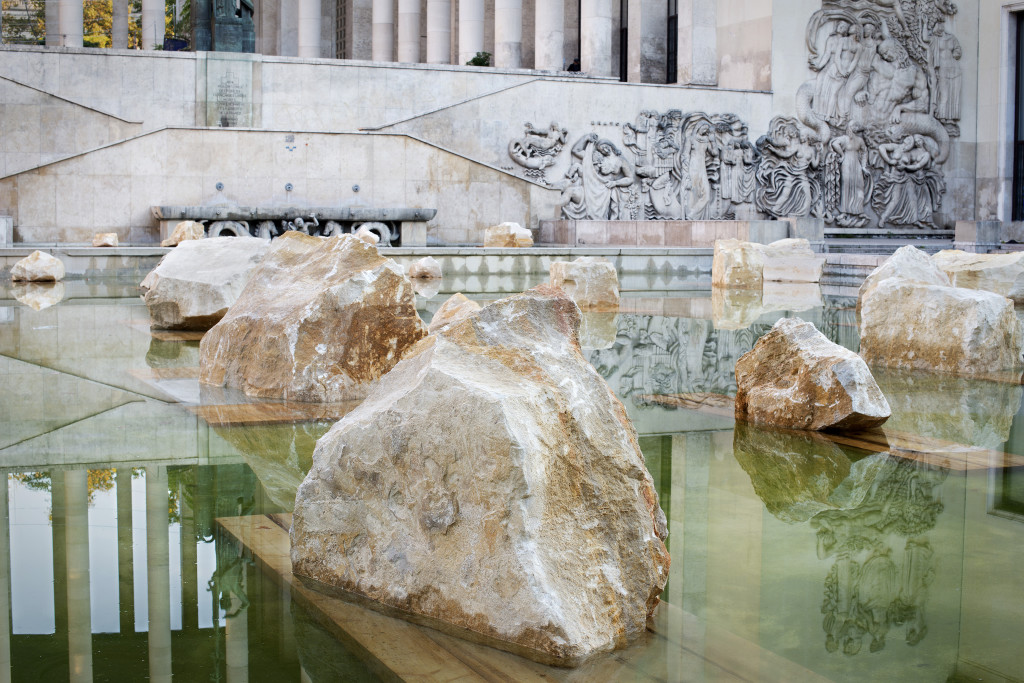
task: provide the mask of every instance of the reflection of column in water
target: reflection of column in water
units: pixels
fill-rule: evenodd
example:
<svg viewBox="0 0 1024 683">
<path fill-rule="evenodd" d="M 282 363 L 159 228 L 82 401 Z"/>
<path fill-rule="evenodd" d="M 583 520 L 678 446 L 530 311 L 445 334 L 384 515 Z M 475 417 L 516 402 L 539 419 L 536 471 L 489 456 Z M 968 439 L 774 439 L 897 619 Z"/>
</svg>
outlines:
<svg viewBox="0 0 1024 683">
<path fill-rule="evenodd" d="M 65 478 L 61 472 L 57 471 L 51 473 L 51 505 L 54 591 L 54 622 L 55 634 L 67 633 L 68 624 L 66 539 L 66 513 Z"/>
<path fill-rule="evenodd" d="M 186 488 L 183 483 L 179 488 L 179 500 L 181 519 L 180 539 L 181 547 L 182 603 L 182 626 L 185 631 L 198 628 L 198 607 L 197 546 L 195 516 L 193 508 L 187 503 Z"/>
<path fill-rule="evenodd" d="M 247 683 L 248 676 L 248 601 L 243 601 L 238 593 L 232 591 L 230 599 L 231 604 L 228 610 L 225 627 L 227 683 Z M 247 579 L 243 570 L 238 583 L 238 589 L 245 595 Z"/>
<path fill-rule="evenodd" d="M 116 469 L 117 540 L 118 544 L 119 605 L 120 621 L 120 633 L 125 634 L 134 634 L 135 614 L 134 604 L 132 522 L 132 468 L 125 467 Z"/>
<path fill-rule="evenodd" d="M 148 634 L 150 680 L 170 683 L 172 674 L 171 661 L 170 594 L 169 557 L 168 478 L 166 466 L 146 467 L 147 555 L 148 604 L 149 625 Z"/>
<path fill-rule="evenodd" d="M 11 679 L 10 634 L 10 549 L 9 524 L 9 504 L 8 497 L 9 475 L 2 475 L 0 482 L 0 683 L 8 683 Z"/>
<path fill-rule="evenodd" d="M 67 602 L 70 681 L 92 681 L 91 622 L 88 529 L 88 474 L 86 470 L 64 471 L 66 526 Z"/>
</svg>

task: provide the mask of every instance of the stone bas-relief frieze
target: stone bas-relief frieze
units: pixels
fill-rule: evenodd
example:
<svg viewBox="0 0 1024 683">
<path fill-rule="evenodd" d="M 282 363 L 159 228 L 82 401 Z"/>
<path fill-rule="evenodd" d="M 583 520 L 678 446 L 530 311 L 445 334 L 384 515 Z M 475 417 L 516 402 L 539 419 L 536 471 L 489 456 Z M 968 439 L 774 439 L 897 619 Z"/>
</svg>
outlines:
<svg viewBox="0 0 1024 683">
<path fill-rule="evenodd" d="M 936 229 L 946 187 L 942 166 L 950 155 L 952 137 L 959 136 L 962 82 L 962 48 L 950 28 L 958 8 L 947 0 L 824 0 L 807 25 L 806 40 L 811 78 L 797 91 L 795 116 L 775 116 L 768 124 L 768 132 L 752 144 L 746 123 L 734 114 L 641 111 L 635 121 L 618 123 L 618 140 L 591 132 L 576 136 L 564 178 L 550 184 L 561 190 L 562 218 L 581 220 L 721 220 L 815 216 L 838 228 Z M 509 157 L 527 169 L 526 176 L 548 183 L 543 173 L 554 164 L 569 132 L 553 123 L 547 132 L 526 124 L 526 135 L 509 143 Z"/>
</svg>

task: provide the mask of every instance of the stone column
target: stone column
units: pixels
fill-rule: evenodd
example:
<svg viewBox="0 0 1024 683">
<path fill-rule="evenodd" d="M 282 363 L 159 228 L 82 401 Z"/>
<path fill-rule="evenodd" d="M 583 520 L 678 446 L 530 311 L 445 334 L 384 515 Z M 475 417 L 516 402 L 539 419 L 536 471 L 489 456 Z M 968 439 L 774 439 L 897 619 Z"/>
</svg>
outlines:
<svg viewBox="0 0 1024 683">
<path fill-rule="evenodd" d="M 589 75 L 605 77 L 613 75 L 611 50 L 612 46 L 612 0 L 582 0 L 581 11 L 581 71 Z"/>
<path fill-rule="evenodd" d="M 564 68 L 564 3 L 560 1 L 546 2 L 539 0 L 535 7 L 535 59 L 534 68 L 540 70 L 559 71 Z"/>
<path fill-rule="evenodd" d="M 129 4 L 130 0 L 113 0 L 112 17 L 112 47 L 116 49 L 127 49 L 129 37 Z"/>
<path fill-rule="evenodd" d="M 298 0 L 298 56 L 305 58 L 318 58 L 322 55 L 320 51 L 321 37 L 321 21 L 322 9 L 320 0 Z"/>
<path fill-rule="evenodd" d="M 93 676 L 91 638 L 91 618 L 88 529 L 88 487 L 86 470 L 64 471 L 65 488 L 67 591 L 69 666 L 69 680 L 74 681 L 92 681 Z"/>
<path fill-rule="evenodd" d="M 60 17 L 60 0 L 45 0 L 45 44 L 48 48 L 62 45 L 60 33 L 59 17 Z"/>
<path fill-rule="evenodd" d="M 460 0 L 459 7 L 458 63 L 464 65 L 478 53 L 484 50 L 484 0 Z"/>
<path fill-rule="evenodd" d="M 389 62 L 394 60 L 394 13 L 393 0 L 373 0 L 372 13 L 372 57 L 373 61 Z"/>
<path fill-rule="evenodd" d="M 141 33 L 142 49 L 147 50 L 156 49 L 156 45 L 162 47 L 165 34 L 165 6 L 163 0 L 142 0 Z"/>
<path fill-rule="evenodd" d="M 502 68 L 520 68 L 522 64 L 522 0 L 495 0 L 494 19 L 494 39 L 495 43 L 493 65 Z"/>
<path fill-rule="evenodd" d="M 716 85 L 718 80 L 717 27 L 717 0 L 679 0 L 678 45 L 678 82 L 682 84 Z"/>
<path fill-rule="evenodd" d="M 398 44 L 397 61 L 405 63 L 418 63 L 420 59 L 420 0 L 398 0 Z"/>
<path fill-rule="evenodd" d="M 171 653 L 169 547 L 168 486 L 167 470 L 165 466 L 146 467 L 146 508 L 148 615 L 149 619 L 148 638 L 149 672 L 151 681 L 155 683 L 171 683 L 172 670 Z"/>
<path fill-rule="evenodd" d="M 0 681 L 7 683 L 11 682 L 11 666 L 10 637 L 11 633 L 10 612 L 11 607 L 10 594 L 11 581 L 10 570 L 9 504 L 8 494 L 9 480 L 7 474 L 1 474 L 0 479 Z"/>
<path fill-rule="evenodd" d="M 60 0 L 58 12 L 59 22 L 60 44 L 67 47 L 83 47 L 83 25 L 84 21 L 82 0 Z"/>
<path fill-rule="evenodd" d="M 427 49 L 426 62 L 433 64 L 449 64 L 451 57 L 451 0 L 427 0 Z"/>
</svg>

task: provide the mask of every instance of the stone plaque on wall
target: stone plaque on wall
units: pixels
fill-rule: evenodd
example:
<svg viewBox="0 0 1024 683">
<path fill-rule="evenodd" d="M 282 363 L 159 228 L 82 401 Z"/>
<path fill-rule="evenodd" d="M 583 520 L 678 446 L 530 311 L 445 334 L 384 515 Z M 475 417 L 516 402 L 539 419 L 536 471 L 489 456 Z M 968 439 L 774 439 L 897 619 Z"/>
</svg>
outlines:
<svg viewBox="0 0 1024 683">
<path fill-rule="evenodd" d="M 206 125 L 213 127 L 253 127 L 253 61 L 246 59 L 223 59 L 210 55 L 206 61 Z"/>
</svg>

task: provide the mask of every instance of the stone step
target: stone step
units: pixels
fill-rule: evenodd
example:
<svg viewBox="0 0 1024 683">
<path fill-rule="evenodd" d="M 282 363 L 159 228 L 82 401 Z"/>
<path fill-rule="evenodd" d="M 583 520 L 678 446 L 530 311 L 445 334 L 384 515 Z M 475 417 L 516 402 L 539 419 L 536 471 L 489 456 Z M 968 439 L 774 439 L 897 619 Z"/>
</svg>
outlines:
<svg viewBox="0 0 1024 683">
<path fill-rule="evenodd" d="M 932 254 L 942 250 L 954 248 L 952 239 L 910 239 L 888 238 L 859 239 L 835 238 L 830 239 L 826 237 L 827 252 L 835 253 L 890 254 L 903 246 L 912 245 Z"/>
<path fill-rule="evenodd" d="M 956 231 L 952 230 L 892 229 L 862 228 L 839 228 L 825 227 L 825 237 L 836 236 L 853 236 L 873 239 L 878 238 L 900 238 L 923 239 L 953 239 Z"/>
</svg>

